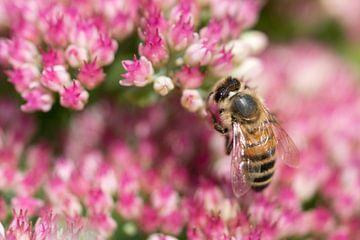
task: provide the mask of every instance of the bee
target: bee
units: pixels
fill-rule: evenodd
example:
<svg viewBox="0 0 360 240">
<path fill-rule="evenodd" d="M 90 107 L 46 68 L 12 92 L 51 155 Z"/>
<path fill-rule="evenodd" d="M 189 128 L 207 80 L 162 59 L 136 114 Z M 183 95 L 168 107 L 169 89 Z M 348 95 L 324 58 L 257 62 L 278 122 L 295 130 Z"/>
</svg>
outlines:
<svg viewBox="0 0 360 240">
<path fill-rule="evenodd" d="M 295 167 L 299 164 L 299 153 L 295 145 L 284 129 L 281 127 L 276 118 L 265 106 L 261 98 L 241 80 L 229 77 L 218 82 L 210 93 L 207 100 L 207 110 L 212 120 L 215 130 L 219 132 L 225 136 L 226 144 L 225 148 L 228 155 L 231 153 L 231 178 L 232 188 L 235 196 L 239 197 L 247 193 L 249 189 L 259 192 L 265 189 L 270 183 L 275 171 L 275 163 L 280 159 L 290 166 Z"/>
</svg>

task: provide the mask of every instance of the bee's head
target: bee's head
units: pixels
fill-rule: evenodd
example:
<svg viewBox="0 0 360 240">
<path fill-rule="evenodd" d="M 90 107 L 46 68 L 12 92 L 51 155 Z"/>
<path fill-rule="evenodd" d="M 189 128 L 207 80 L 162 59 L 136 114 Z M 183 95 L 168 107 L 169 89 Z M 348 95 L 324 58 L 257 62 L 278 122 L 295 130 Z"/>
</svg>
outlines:
<svg viewBox="0 0 360 240">
<path fill-rule="evenodd" d="M 254 97 L 252 95 L 244 93 L 240 93 L 233 96 L 232 99 L 231 107 L 232 111 L 236 114 L 241 118 L 245 120 L 249 120 L 256 119 L 259 115 L 259 108 L 258 103 Z"/>
</svg>

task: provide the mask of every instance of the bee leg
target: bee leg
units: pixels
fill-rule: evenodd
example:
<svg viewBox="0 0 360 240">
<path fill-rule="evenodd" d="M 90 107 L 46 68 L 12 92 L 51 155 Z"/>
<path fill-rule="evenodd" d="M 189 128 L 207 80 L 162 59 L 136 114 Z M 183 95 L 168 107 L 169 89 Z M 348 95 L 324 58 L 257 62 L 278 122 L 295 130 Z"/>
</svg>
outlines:
<svg viewBox="0 0 360 240">
<path fill-rule="evenodd" d="M 228 130 L 229 129 L 225 128 L 218 123 L 216 122 L 212 123 L 214 124 L 214 129 L 222 134 L 226 134 L 228 131 Z"/>
<path fill-rule="evenodd" d="M 229 155 L 231 153 L 233 146 L 233 140 L 230 140 L 230 139 L 229 135 L 226 135 L 225 138 L 226 142 L 225 143 L 226 154 Z"/>
</svg>

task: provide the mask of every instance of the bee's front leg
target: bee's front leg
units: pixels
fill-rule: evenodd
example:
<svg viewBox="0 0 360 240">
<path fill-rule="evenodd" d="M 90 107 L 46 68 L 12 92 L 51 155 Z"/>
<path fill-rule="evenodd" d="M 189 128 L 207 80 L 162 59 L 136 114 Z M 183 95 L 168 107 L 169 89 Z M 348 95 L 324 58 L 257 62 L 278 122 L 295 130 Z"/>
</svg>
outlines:
<svg viewBox="0 0 360 240">
<path fill-rule="evenodd" d="M 222 134 L 224 134 L 228 133 L 228 129 L 223 127 L 222 125 L 215 121 L 213 123 L 214 129 Z"/>
<path fill-rule="evenodd" d="M 227 134 L 225 137 L 225 147 L 226 153 L 228 156 L 231 152 L 233 147 L 233 140 L 230 140 L 230 136 Z"/>
</svg>

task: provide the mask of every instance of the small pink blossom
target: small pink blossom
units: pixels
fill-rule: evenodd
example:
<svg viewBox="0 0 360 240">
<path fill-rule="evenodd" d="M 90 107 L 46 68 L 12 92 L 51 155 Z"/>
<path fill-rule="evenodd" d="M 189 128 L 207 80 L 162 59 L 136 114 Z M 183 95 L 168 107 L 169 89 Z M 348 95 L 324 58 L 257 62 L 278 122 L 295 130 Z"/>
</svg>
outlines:
<svg viewBox="0 0 360 240">
<path fill-rule="evenodd" d="M 18 67 L 11 70 L 9 70 L 5 73 L 9 76 L 9 81 L 14 85 L 16 90 L 21 93 L 35 85 L 37 85 L 37 82 L 40 76 L 40 73 L 37 67 L 33 65 L 29 64 L 22 64 L 22 65 Z"/>
<path fill-rule="evenodd" d="M 142 26 L 143 30 L 148 31 L 156 31 L 158 35 L 162 35 L 166 32 L 168 28 L 168 24 L 161 11 L 155 3 L 151 1 L 147 1 L 145 4 L 145 16 L 142 20 Z M 146 32 L 143 37 L 147 38 L 146 37 Z"/>
<path fill-rule="evenodd" d="M 99 213 L 94 213 L 90 214 L 89 219 L 90 224 L 99 234 L 102 238 L 103 239 L 107 238 L 110 236 L 117 226 L 117 224 L 110 214 L 106 212 L 97 212 Z"/>
<path fill-rule="evenodd" d="M 136 219 L 141 216 L 143 206 L 144 204 L 142 198 L 139 196 L 134 192 L 125 192 L 120 194 L 119 193 L 119 197 L 117 206 L 117 209 L 123 218 L 127 219 Z"/>
<path fill-rule="evenodd" d="M 176 235 L 178 235 L 185 223 L 184 221 L 185 219 L 183 212 L 184 212 L 183 209 L 177 209 L 164 216 L 163 216 L 161 228 L 163 232 L 170 233 Z"/>
<path fill-rule="evenodd" d="M 17 197 L 13 198 L 11 203 L 15 211 L 26 210 L 29 215 L 32 215 L 36 213 L 44 204 L 44 203 L 42 200 L 33 198 L 31 197 L 27 197 L 23 196 L 25 197 Z"/>
<path fill-rule="evenodd" d="M 111 196 L 101 190 L 102 189 L 95 188 L 91 189 L 90 189 L 86 197 L 86 203 L 89 207 L 89 210 L 93 212 L 105 212 L 109 211 L 112 207 L 113 205 L 113 201 L 111 197 Z"/>
<path fill-rule="evenodd" d="M 210 4 L 212 13 L 215 18 L 220 18 L 218 19 L 224 18 L 227 16 L 233 16 L 238 15 L 242 6 L 244 1 L 230 0 L 221 0 L 223 1 L 210 0 Z"/>
<path fill-rule="evenodd" d="M 115 38 L 118 39 L 122 39 L 129 35 L 130 33 L 134 31 L 135 27 L 134 21 L 132 20 L 130 15 L 122 12 L 118 12 L 116 16 L 112 19 L 112 25 L 111 23 L 112 28 L 112 32 Z"/>
<path fill-rule="evenodd" d="M 262 64 L 259 59 L 252 57 L 250 57 L 243 61 L 241 65 L 233 69 L 232 73 L 231 71 L 231 76 L 241 79 L 246 80 L 252 80 L 257 78 L 258 77 L 259 77 L 263 70 L 263 68 Z"/>
<path fill-rule="evenodd" d="M 179 198 L 176 192 L 168 186 L 164 186 L 158 189 L 157 189 L 152 193 L 151 197 L 152 205 L 157 209 L 158 209 L 159 214 L 163 216 L 167 215 L 177 209 L 179 202 Z"/>
<path fill-rule="evenodd" d="M 141 217 L 140 217 L 142 229 L 148 232 L 150 232 L 156 230 L 160 225 L 160 218 L 157 211 L 153 208 L 148 206 L 144 206 Z"/>
<path fill-rule="evenodd" d="M 211 61 L 214 44 L 209 41 L 211 40 L 206 39 L 202 39 L 195 42 L 189 46 L 186 50 L 184 58 L 185 62 L 189 64 L 190 65 L 206 65 Z"/>
<path fill-rule="evenodd" d="M 177 5 L 174 6 L 171 11 L 169 17 L 171 22 L 177 22 L 181 18 L 188 19 L 193 25 L 197 25 L 199 21 L 200 13 L 201 9 L 198 2 L 197 1 L 185 0 L 180 0 Z"/>
<path fill-rule="evenodd" d="M 88 61 L 88 54 L 87 50 L 83 47 L 79 47 L 75 45 L 69 45 L 66 50 L 65 53 L 65 55 L 66 59 L 70 66 L 76 68 L 81 66 L 84 62 Z"/>
<path fill-rule="evenodd" d="M 39 53 L 36 47 L 32 42 L 22 39 L 15 39 L 11 40 L 8 47 L 9 51 L 8 56 L 8 61 L 15 67 L 25 63 L 32 63 L 32 64 L 36 63 L 39 59 Z"/>
<path fill-rule="evenodd" d="M 57 11 L 54 9 L 50 10 L 45 17 L 45 21 L 43 22 L 44 34 L 44 40 L 50 45 L 56 47 L 61 47 L 65 46 L 68 42 L 68 38 L 69 34 L 66 18 L 62 13 Z"/>
<path fill-rule="evenodd" d="M 82 110 L 87 101 L 89 96 L 88 92 L 85 90 L 83 88 L 78 80 L 73 80 L 73 82 L 69 84 L 71 85 L 66 86 L 65 85 L 60 93 L 60 104 L 65 107 L 71 108 L 77 110 Z"/>
<path fill-rule="evenodd" d="M 100 35 L 99 37 L 94 44 L 91 49 L 91 55 L 93 60 L 96 60 L 97 64 L 101 66 L 107 65 L 113 62 L 114 60 L 115 53 L 118 47 L 117 42 L 106 35 Z"/>
<path fill-rule="evenodd" d="M 99 186 L 102 191 L 104 191 L 105 194 L 112 195 L 117 192 L 118 187 L 118 183 L 117 179 L 116 172 L 110 165 L 106 164 L 102 164 L 102 166 L 100 166 L 96 174 L 96 178 L 98 179 Z"/>
<path fill-rule="evenodd" d="M 42 53 L 41 55 L 42 59 L 42 62 L 45 68 L 52 66 L 59 65 L 65 65 L 65 61 L 63 52 L 59 50 L 56 50 L 51 48 L 47 51 Z"/>
<path fill-rule="evenodd" d="M 212 74 L 218 77 L 222 77 L 226 76 L 231 72 L 234 67 L 233 60 L 233 53 L 232 55 L 231 51 L 226 51 L 225 49 L 221 49 L 220 51 L 214 54 L 211 64 L 211 70 Z"/>
<path fill-rule="evenodd" d="M 160 36 L 159 31 L 158 29 L 149 29 L 144 32 L 145 42 L 139 45 L 139 51 L 140 55 L 144 56 L 148 59 L 155 65 L 161 65 L 165 62 L 166 62 L 169 56 L 167 47 L 164 39 Z"/>
<path fill-rule="evenodd" d="M 174 48 L 175 50 L 179 51 L 185 48 L 190 44 L 191 44 L 194 38 L 193 26 L 191 23 L 190 19 L 184 19 L 186 18 L 182 15 L 181 15 L 179 20 L 173 24 L 168 33 L 168 39 L 170 47 Z"/>
<path fill-rule="evenodd" d="M 77 77 L 80 82 L 88 89 L 93 89 L 98 85 L 105 79 L 105 75 L 102 68 L 98 65 L 98 62 L 96 58 L 95 60 L 89 63 L 84 63 L 80 69 L 79 73 Z"/>
<path fill-rule="evenodd" d="M 27 216 L 27 212 L 23 210 L 19 210 L 18 212 L 14 211 L 14 217 L 11 223 L 10 224 L 6 234 L 7 239 L 12 239 L 31 240 L 32 238 L 32 229 L 29 221 Z"/>
<path fill-rule="evenodd" d="M 72 43 L 79 47 L 83 47 L 89 50 L 90 50 L 93 45 L 97 40 L 99 37 L 99 32 L 97 29 L 95 24 L 89 19 L 85 20 L 80 20 L 76 22 L 74 27 L 70 33 L 69 32 L 70 36 L 69 36 L 71 43 Z"/>
<path fill-rule="evenodd" d="M 146 57 L 142 56 L 141 56 L 139 60 L 134 55 L 134 61 L 128 60 L 121 61 L 124 68 L 127 72 L 121 75 L 124 77 L 124 80 L 120 80 L 120 84 L 125 86 L 129 86 L 133 85 L 138 86 L 144 86 L 150 82 L 152 81 L 152 79 L 154 71 L 151 63 Z"/>
<path fill-rule="evenodd" d="M 261 32 L 257 31 L 247 31 L 242 34 L 241 35 L 240 40 L 249 47 L 250 53 L 253 54 L 257 54 L 263 51 L 266 47 L 268 43 L 268 40 L 265 34 Z"/>
<path fill-rule="evenodd" d="M 245 28 L 248 28 L 252 26 L 256 23 L 258 17 L 258 13 L 261 6 L 261 1 L 255 0 L 243 0 L 241 3 L 240 11 L 236 13 L 239 18 L 239 20 Z"/>
<path fill-rule="evenodd" d="M 21 109 L 26 112 L 41 111 L 46 112 L 50 110 L 52 106 L 54 101 L 53 96 L 50 92 L 39 86 L 30 89 L 22 93 L 22 97 L 26 100 L 26 103 L 21 106 Z"/>
<path fill-rule="evenodd" d="M 180 70 L 175 73 L 175 77 L 176 81 L 181 87 L 186 88 L 198 88 L 202 83 L 204 79 L 204 74 L 202 73 L 201 72 L 199 67 L 192 67 L 185 65 L 184 65 Z"/>
<path fill-rule="evenodd" d="M 200 95 L 198 91 L 196 90 L 184 89 L 182 95 L 181 100 L 181 104 L 187 109 L 191 112 L 195 112 L 203 109 L 204 107 L 204 102 Z"/>
<path fill-rule="evenodd" d="M 34 238 L 37 240 L 44 239 L 52 237 L 55 237 L 57 233 L 57 226 L 58 228 L 56 221 L 57 220 L 54 214 L 49 210 L 45 210 L 40 216 L 36 223 L 34 227 Z"/>
<path fill-rule="evenodd" d="M 71 81 L 70 75 L 67 71 L 64 66 L 60 65 L 56 65 L 54 66 L 48 67 L 43 70 L 42 75 L 40 81 L 43 86 L 53 91 L 57 92 L 61 92 L 64 86 L 70 85 Z"/>
<path fill-rule="evenodd" d="M 174 85 L 172 81 L 169 77 L 163 76 L 159 76 L 154 79 L 154 90 L 160 94 L 160 95 L 164 96 L 168 94 L 169 92 L 170 91 L 174 89 Z"/>
</svg>

